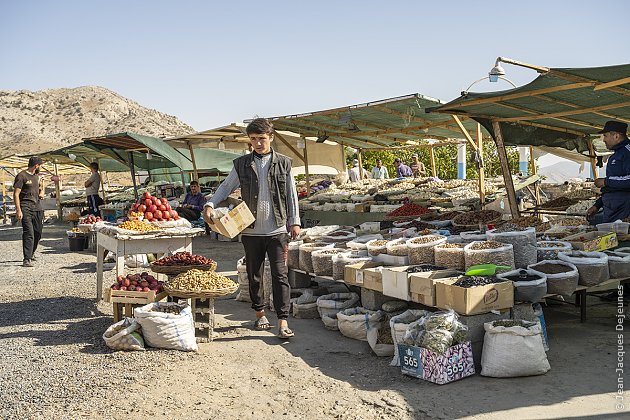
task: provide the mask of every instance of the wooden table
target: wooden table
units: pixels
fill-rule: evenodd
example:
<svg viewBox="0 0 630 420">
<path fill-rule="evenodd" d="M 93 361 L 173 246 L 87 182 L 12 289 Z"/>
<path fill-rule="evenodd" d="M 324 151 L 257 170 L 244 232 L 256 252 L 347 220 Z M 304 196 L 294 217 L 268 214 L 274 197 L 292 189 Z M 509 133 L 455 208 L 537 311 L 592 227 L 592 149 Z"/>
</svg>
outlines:
<svg viewBox="0 0 630 420">
<path fill-rule="evenodd" d="M 545 298 L 563 303 L 573 304 L 578 307 L 580 307 L 580 319 L 583 324 L 586 320 L 586 307 L 587 309 L 586 301 L 587 295 L 597 295 L 603 292 L 614 290 L 617 290 L 617 286 L 623 283 L 630 282 L 630 277 L 625 277 L 623 278 L 609 279 L 595 286 L 590 287 L 579 285 L 573 294 L 575 295 L 575 303 L 553 298 L 560 295 L 552 294 L 547 294 Z"/>
<path fill-rule="evenodd" d="M 125 256 L 139 254 L 155 253 L 158 257 L 164 254 L 170 254 L 182 251 L 192 252 L 192 241 L 193 237 L 199 235 L 195 232 L 188 235 L 168 236 L 151 237 L 147 238 L 140 236 L 127 239 L 119 239 L 105 234 L 101 232 L 97 232 L 97 300 L 102 300 L 103 284 L 103 264 L 106 250 L 110 251 L 116 254 L 116 275 L 123 275 L 125 266 Z"/>
</svg>

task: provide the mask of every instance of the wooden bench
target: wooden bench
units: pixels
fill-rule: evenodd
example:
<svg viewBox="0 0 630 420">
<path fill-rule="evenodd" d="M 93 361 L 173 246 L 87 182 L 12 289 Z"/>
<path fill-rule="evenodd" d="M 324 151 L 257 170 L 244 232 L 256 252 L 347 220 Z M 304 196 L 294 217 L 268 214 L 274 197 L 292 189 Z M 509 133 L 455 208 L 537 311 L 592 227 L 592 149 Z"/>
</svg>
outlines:
<svg viewBox="0 0 630 420">
<path fill-rule="evenodd" d="M 580 319 L 583 324 L 586 320 L 586 299 L 588 295 L 599 295 L 600 293 L 617 289 L 617 285 L 628 282 L 630 282 L 630 277 L 626 277 L 622 278 L 610 279 L 591 287 L 579 285 L 578 286 L 573 294 L 575 296 L 575 302 L 567 302 L 553 297 L 561 295 L 555 294 L 548 294 L 543 297 L 548 299 L 562 303 L 573 304 L 578 307 L 580 307 Z"/>
</svg>

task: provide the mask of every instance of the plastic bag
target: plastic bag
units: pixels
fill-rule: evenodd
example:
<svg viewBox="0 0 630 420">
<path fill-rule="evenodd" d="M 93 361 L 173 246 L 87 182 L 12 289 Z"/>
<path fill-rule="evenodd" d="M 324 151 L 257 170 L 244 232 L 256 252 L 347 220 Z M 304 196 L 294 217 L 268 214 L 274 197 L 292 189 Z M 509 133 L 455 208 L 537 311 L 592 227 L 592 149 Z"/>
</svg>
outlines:
<svg viewBox="0 0 630 420">
<path fill-rule="evenodd" d="M 287 267 L 295 269 L 300 269 L 299 262 L 299 248 L 303 243 L 303 241 L 293 241 L 288 243 L 287 262 Z"/>
<path fill-rule="evenodd" d="M 386 247 L 388 255 L 401 256 L 408 256 L 407 238 L 402 238 L 387 242 Z"/>
<path fill-rule="evenodd" d="M 382 253 L 385 254 L 387 253 L 387 245 L 388 241 L 387 240 L 379 239 L 381 240 L 376 239 L 378 240 L 372 240 L 366 243 L 366 246 L 368 251 L 368 255 L 372 256 L 376 256 Z"/>
<path fill-rule="evenodd" d="M 420 310 L 410 309 L 397 316 L 392 317 L 389 322 L 391 331 L 391 335 L 394 346 L 394 356 L 389 366 L 400 366 L 400 362 L 398 352 L 398 344 L 401 343 L 404 336 L 407 330 L 408 325 L 425 316 L 428 312 L 424 310 Z"/>
<path fill-rule="evenodd" d="M 525 268 L 529 265 L 537 262 L 537 250 L 536 233 L 535 228 L 531 227 L 522 231 L 498 232 L 496 229 L 486 232 L 488 240 L 492 240 L 507 244 L 512 244 L 513 247 L 515 268 Z"/>
<path fill-rule="evenodd" d="M 249 292 L 249 282 L 245 263 L 245 259 L 244 257 L 237 261 L 237 271 L 238 275 L 239 291 L 236 297 L 236 301 L 247 302 L 251 302 L 251 298 Z"/>
<path fill-rule="evenodd" d="M 513 244 L 506 244 L 490 248 L 478 249 L 491 242 L 485 241 L 474 241 L 464 247 L 465 269 L 467 270 L 474 265 L 491 264 L 507 266 L 514 268 L 514 259 Z"/>
<path fill-rule="evenodd" d="M 141 327 L 137 320 L 129 318 L 126 318 L 108 327 L 103 336 L 103 338 L 107 346 L 115 350 L 136 350 L 143 351 L 145 350 L 144 341 L 140 332 Z"/>
<path fill-rule="evenodd" d="M 327 328 L 336 330 L 338 329 L 337 322 L 337 313 L 343 310 L 357 306 L 359 303 L 359 296 L 355 293 L 335 293 L 321 296 L 317 300 L 317 307 L 321 318 Z"/>
<path fill-rule="evenodd" d="M 559 260 L 569 262 L 576 266 L 579 273 L 579 277 L 578 284 L 589 287 L 590 286 L 594 286 L 610 278 L 608 263 L 608 257 L 605 253 L 599 252 L 594 252 L 575 251 L 571 252 L 560 252 L 558 255 Z"/>
<path fill-rule="evenodd" d="M 435 258 L 434 247 L 444 243 L 448 240 L 445 236 L 437 235 L 426 235 L 415 238 L 407 240 L 407 245 L 409 249 L 409 262 L 411 265 L 424 264 L 434 264 Z"/>
<path fill-rule="evenodd" d="M 558 252 L 568 252 L 572 250 L 572 246 L 569 242 L 559 241 L 541 241 L 537 243 L 537 261 L 558 259 Z"/>
<path fill-rule="evenodd" d="M 479 231 L 468 231 L 464 232 L 461 232 L 459 236 L 460 236 L 463 242 L 468 243 L 475 241 L 483 241 L 487 240 L 487 238 L 486 234 Z"/>
<path fill-rule="evenodd" d="M 295 299 L 292 306 L 293 314 L 294 318 L 305 319 L 316 319 L 321 317 L 317 308 L 317 297 L 313 295 L 313 290 L 307 289 L 302 295 Z"/>
<path fill-rule="evenodd" d="M 380 317 L 376 317 L 377 311 L 373 311 L 360 307 L 350 308 L 337 313 L 338 326 L 340 333 L 347 337 L 363 341 L 367 341 L 367 332 L 371 323 L 380 323 L 376 320 L 381 318 Z"/>
<path fill-rule="evenodd" d="M 448 350 L 452 346 L 453 342 L 453 334 L 449 331 L 441 329 L 437 329 L 431 330 L 425 329 L 424 333 L 421 338 L 418 342 L 418 346 L 428 349 L 436 353 L 442 354 Z"/>
<path fill-rule="evenodd" d="M 332 257 L 337 254 L 343 252 L 343 250 L 334 248 L 330 249 L 326 247 L 325 249 L 317 250 L 312 252 L 311 256 L 314 274 L 320 276 L 333 276 L 333 264 Z"/>
<path fill-rule="evenodd" d="M 125 265 L 130 268 L 134 268 L 147 267 L 149 266 L 148 260 L 146 254 L 136 254 L 132 255 L 129 255 L 125 257 Z"/>
<path fill-rule="evenodd" d="M 147 344 L 152 347 L 188 351 L 197 351 L 198 349 L 195 334 L 193 318 L 191 309 L 189 305 L 172 302 L 156 302 L 134 309 L 135 318 L 142 328 L 144 338 Z M 175 307 L 180 313 L 169 313 L 160 311 L 160 309 L 170 309 L 167 307 Z"/>
<path fill-rule="evenodd" d="M 308 273 L 313 273 L 312 254 L 313 251 L 319 250 L 327 248 L 333 248 L 335 244 L 313 243 L 305 243 L 299 246 L 299 263 L 300 269 Z"/>
<path fill-rule="evenodd" d="M 608 257 L 608 259 L 610 278 L 620 278 L 625 277 L 630 275 L 630 253 L 626 253 L 617 251 L 603 251 Z"/>
<path fill-rule="evenodd" d="M 454 243 L 445 243 L 434 246 L 434 265 L 441 266 L 452 269 L 463 271 L 465 267 L 464 244 Z"/>
<path fill-rule="evenodd" d="M 567 296 L 571 296 L 575 291 L 578 285 L 579 273 L 576 266 L 568 262 L 557 260 L 544 260 L 536 264 L 531 265 L 527 268 L 532 270 L 537 274 L 547 276 L 547 293 Z"/>
<path fill-rule="evenodd" d="M 513 377 L 537 375 L 543 374 L 551 369 L 543 346 L 543 341 L 541 337 L 541 329 L 539 324 L 523 322 L 521 326 L 506 327 L 502 326 L 495 326 L 495 322 L 484 324 L 485 334 L 481 361 L 482 367 L 481 375 L 493 377 Z"/>
</svg>

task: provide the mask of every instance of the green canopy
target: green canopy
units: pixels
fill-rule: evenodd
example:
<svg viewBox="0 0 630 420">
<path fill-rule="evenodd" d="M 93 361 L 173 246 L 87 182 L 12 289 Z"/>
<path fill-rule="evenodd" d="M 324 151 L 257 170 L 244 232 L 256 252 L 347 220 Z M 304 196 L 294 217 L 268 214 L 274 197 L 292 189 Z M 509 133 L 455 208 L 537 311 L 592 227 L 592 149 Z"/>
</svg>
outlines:
<svg viewBox="0 0 630 420">
<path fill-rule="evenodd" d="M 589 149 L 588 143 L 589 137 L 597 133 L 608 119 L 630 122 L 630 64 L 612 66 L 589 68 L 566 68 L 548 69 L 529 84 L 511 90 L 488 93 L 465 93 L 460 97 L 444 105 L 427 109 L 433 113 L 456 114 L 469 117 L 480 122 L 493 136 L 492 121 L 499 122 L 506 145 L 524 145 L 560 147 L 586 154 Z"/>
<path fill-rule="evenodd" d="M 73 145 L 39 154 L 45 161 L 51 161 L 60 164 L 81 164 L 88 167 L 91 162 L 98 162 L 100 170 L 110 172 L 128 172 L 129 168 L 126 164 L 103 153 L 92 147 L 83 143 L 78 143 Z"/>
<path fill-rule="evenodd" d="M 211 148 L 200 148 L 202 147 L 193 149 L 194 153 L 195 163 L 198 171 L 211 172 L 218 172 L 225 173 L 230 172 L 233 167 L 233 160 L 242 155 L 242 154 L 229 151 L 219 150 Z M 192 161 L 189 149 L 181 149 L 177 148 L 178 152 L 185 156 L 190 162 Z M 191 162 L 186 170 L 190 171 L 194 170 Z"/>
</svg>

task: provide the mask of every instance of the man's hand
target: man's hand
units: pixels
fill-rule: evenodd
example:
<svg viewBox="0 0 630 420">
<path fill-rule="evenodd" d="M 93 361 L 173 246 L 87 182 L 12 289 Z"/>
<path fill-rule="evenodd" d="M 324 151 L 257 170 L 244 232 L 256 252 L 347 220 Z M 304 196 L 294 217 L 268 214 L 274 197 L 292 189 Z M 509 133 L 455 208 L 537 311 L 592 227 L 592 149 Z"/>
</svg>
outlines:
<svg viewBox="0 0 630 420">
<path fill-rule="evenodd" d="M 605 178 L 598 178 L 594 181 L 594 185 L 599 188 L 601 188 L 605 186 Z"/>
<path fill-rule="evenodd" d="M 586 214 L 586 218 L 588 219 L 591 219 L 599 210 L 596 206 L 592 206 L 587 210 Z"/>
<path fill-rule="evenodd" d="M 297 238 L 301 230 L 300 226 L 298 225 L 293 225 L 292 227 L 291 225 L 290 231 L 289 233 L 292 240 L 298 239 Z"/>
<path fill-rule="evenodd" d="M 214 216 L 214 209 L 210 206 L 206 206 L 203 210 L 203 217 L 205 222 L 209 224 L 214 224 L 212 220 L 213 214 Z"/>
<path fill-rule="evenodd" d="M 16 217 L 18 221 L 21 221 L 23 218 L 23 214 L 21 210 L 22 209 L 16 209 Z"/>
</svg>

